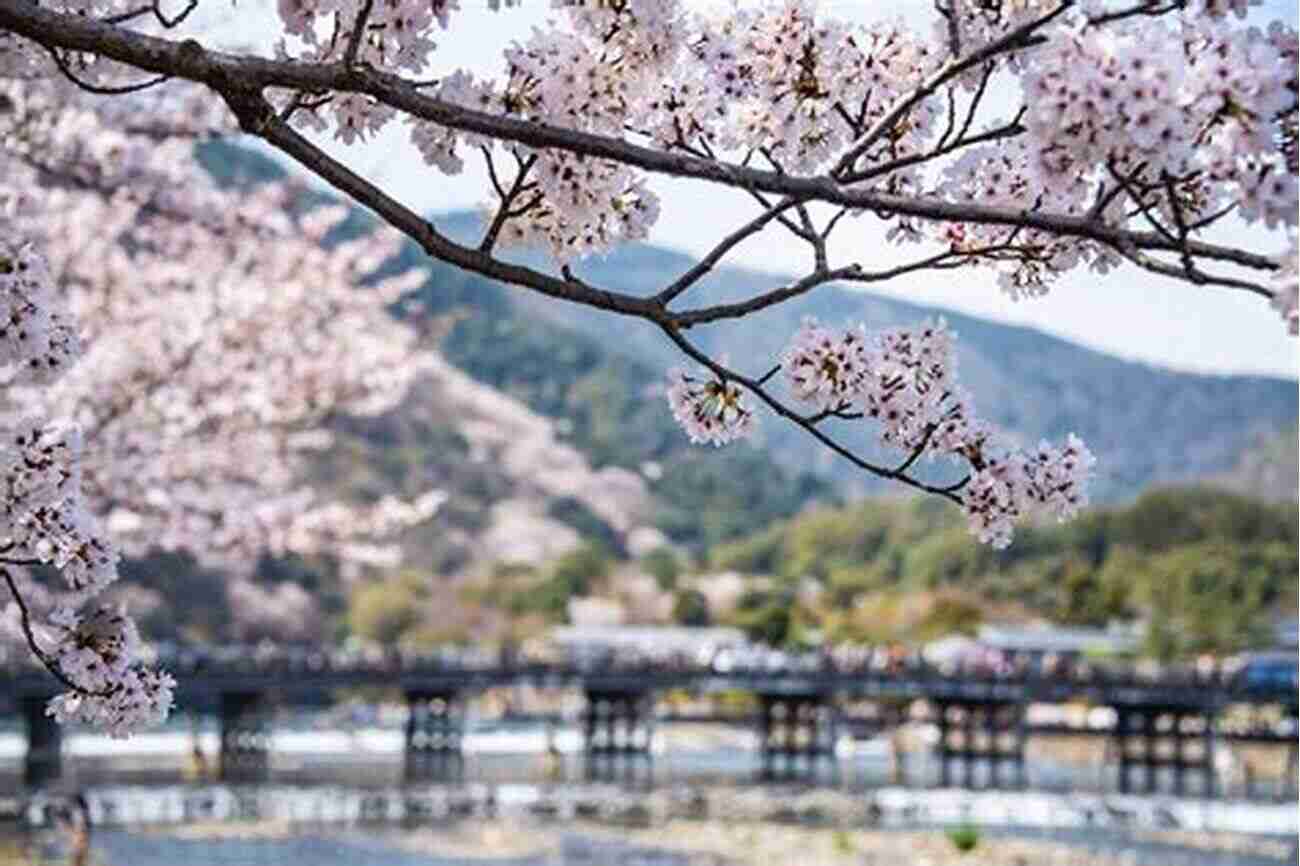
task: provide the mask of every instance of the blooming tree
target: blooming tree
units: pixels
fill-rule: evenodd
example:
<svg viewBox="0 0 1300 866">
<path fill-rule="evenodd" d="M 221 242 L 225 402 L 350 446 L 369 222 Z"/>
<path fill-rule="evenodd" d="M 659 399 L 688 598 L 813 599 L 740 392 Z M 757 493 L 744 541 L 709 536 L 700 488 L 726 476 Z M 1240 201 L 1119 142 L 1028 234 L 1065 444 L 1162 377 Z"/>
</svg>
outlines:
<svg viewBox="0 0 1300 866">
<path fill-rule="evenodd" d="M 1020 299 L 1042 295 L 1064 273 L 1083 268 L 1100 276 L 1125 263 L 1187 284 L 1254 293 L 1276 306 L 1293 334 L 1297 329 L 1297 34 L 1279 23 L 1263 29 L 1243 24 L 1250 0 L 937 0 L 930 30 L 894 23 L 855 27 L 822 14 L 811 0 L 775 0 L 706 13 L 681 0 L 555 0 L 555 20 L 505 49 L 503 75 L 485 79 L 440 64 L 436 41 L 456 27 L 456 0 L 280 0 L 281 36 L 271 57 L 224 49 L 187 22 L 198 0 L 176 8 L 162 0 L 0 0 L 0 73 L 27 89 L 50 79 L 105 106 L 147 92 L 168 108 L 95 111 L 106 132 L 135 128 L 145 135 L 199 109 L 224 106 L 240 127 L 380 218 L 435 259 L 547 296 L 645 320 L 662 330 L 692 365 L 669 374 L 669 408 L 693 440 L 721 445 L 752 432 L 761 405 L 863 470 L 955 502 L 981 540 L 1002 547 L 1023 515 L 1037 511 L 1068 519 L 1085 503 L 1092 455 L 1076 436 L 1025 451 L 981 419 L 957 378 L 953 334 L 942 321 L 879 332 L 807 321 L 779 358 L 735 364 L 705 354 L 691 340 L 690 329 L 754 314 L 834 281 L 871 284 L 918 272 L 992 268 L 1003 290 Z M 652 295 L 634 295 L 582 279 L 572 263 L 648 234 L 660 215 L 654 182 L 665 176 L 739 190 L 752 198 L 756 213 Z M 188 241 L 153 248 L 148 226 L 167 217 L 173 187 L 136 178 L 159 171 L 150 155 L 119 183 L 163 191 L 150 207 L 92 209 L 136 253 L 178 263 L 176 280 L 196 266 L 219 275 L 218 305 L 243 303 L 238 281 L 257 272 L 278 305 L 312 307 L 319 299 L 295 288 L 300 263 L 245 254 L 246 232 L 276 231 L 263 203 L 231 204 Z M 320 145 L 321 137 L 362 141 L 390 124 L 402 124 L 432 173 L 456 174 L 469 159 L 484 159 L 491 182 L 485 227 L 478 244 L 460 244 Z M 223 512 L 229 487 L 208 499 L 184 480 L 223 461 L 219 452 L 177 467 L 138 441 L 130 467 L 87 472 L 87 483 L 112 499 L 121 487 L 130 515 L 186 498 L 195 506 L 184 525 L 122 522 L 123 535 L 199 531 L 223 539 L 257 537 L 262 514 Z M 692 291 L 734 248 L 768 231 L 788 232 L 808 247 L 810 266 L 804 276 L 737 301 L 711 304 Z M 282 446 L 264 434 L 297 408 L 230 397 L 213 368 L 256 366 L 280 334 L 269 332 L 228 356 L 221 338 L 199 350 L 208 360 L 189 388 L 212 397 L 260 455 Z M 829 241 L 867 221 L 885 226 L 889 243 L 918 250 L 911 261 L 883 269 L 864 261 L 832 262 Z M 209 423 L 139 394 L 151 381 L 166 396 L 171 380 L 166 363 L 137 382 L 129 371 L 115 400 L 157 402 L 168 436 L 187 437 Z M 42 215 L 16 229 L 46 240 L 75 284 L 82 237 Z M 150 296 L 122 256 L 105 249 L 84 266 L 90 272 L 108 260 L 114 284 L 102 304 Z M 53 387 L 58 407 L 94 418 L 107 411 L 71 378 Z M 899 454 L 891 465 L 867 460 L 842 433 L 856 424 Z M 1261 250 L 1223 244 L 1215 229 L 1228 218 L 1263 227 Z M 527 267 L 499 257 L 507 245 L 539 245 L 550 251 L 553 267 Z M 950 484 L 914 474 L 918 461 L 937 457 L 954 467 Z M 302 248 L 301 257 L 355 277 L 366 268 Z M 202 310 L 177 312 L 195 338 L 210 327 Z M 284 229 L 317 241 L 324 229 L 314 216 Z M 991 90 L 1019 95 L 1019 108 L 1003 115 Z M 283 362 L 311 372 L 316 353 Z M 379 345 L 367 362 L 391 370 Z M 316 348 L 342 337 L 325 327 Z M 239 467 L 222 466 L 240 489 Z"/>
<path fill-rule="evenodd" d="M 82 719 L 118 734 L 166 715 L 172 684 L 167 676 L 139 665 L 140 637 L 125 611 L 98 598 L 116 576 L 117 550 L 138 556 L 153 548 L 190 551 L 206 564 L 247 572 L 261 554 L 333 552 L 352 564 L 386 552 L 371 543 L 429 515 L 440 501 L 435 493 L 410 503 L 386 499 L 367 509 L 322 501 L 300 482 L 305 457 L 330 443 L 322 422 L 333 413 L 368 414 L 392 408 L 429 361 L 413 329 L 391 317 L 388 307 L 425 278 L 418 270 L 374 280 L 365 292 L 356 287 L 396 254 L 401 238 L 391 230 L 325 246 L 326 235 L 347 215 L 344 207 L 309 208 L 302 190 L 280 183 L 243 195 L 220 190 L 192 159 L 193 137 L 221 128 L 221 117 L 197 105 L 153 106 L 147 128 L 83 105 L 82 94 L 66 81 L 43 79 L 7 82 L 1 195 L 10 206 L 6 235 L 35 241 L 7 251 L 6 402 L 28 414 L 5 423 L 10 522 L 4 563 L 18 629 L 37 657 L 69 687 L 50 707 L 59 720 Z M 65 584 L 60 590 L 32 578 L 29 568 L 53 565 Z M 263 615 L 273 606 L 248 581 L 234 580 L 232 594 L 259 597 Z M 275 596 L 300 610 L 311 608 L 302 591 Z"/>
</svg>

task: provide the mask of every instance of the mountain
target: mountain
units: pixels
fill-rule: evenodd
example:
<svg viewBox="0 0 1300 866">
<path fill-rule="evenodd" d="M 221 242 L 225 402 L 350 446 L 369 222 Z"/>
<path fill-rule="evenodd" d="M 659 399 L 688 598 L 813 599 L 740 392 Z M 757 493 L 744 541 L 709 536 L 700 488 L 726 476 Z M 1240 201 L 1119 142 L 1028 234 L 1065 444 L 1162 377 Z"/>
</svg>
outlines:
<svg viewBox="0 0 1300 866">
<path fill-rule="evenodd" d="M 1293 425 L 1279 433 L 1258 435 L 1240 455 L 1235 464 L 1225 472 L 1210 478 L 1210 482 L 1220 487 L 1243 494 L 1274 501 L 1296 501 L 1300 492 L 1297 481 L 1300 476 L 1300 454 L 1297 425 Z"/>
</svg>

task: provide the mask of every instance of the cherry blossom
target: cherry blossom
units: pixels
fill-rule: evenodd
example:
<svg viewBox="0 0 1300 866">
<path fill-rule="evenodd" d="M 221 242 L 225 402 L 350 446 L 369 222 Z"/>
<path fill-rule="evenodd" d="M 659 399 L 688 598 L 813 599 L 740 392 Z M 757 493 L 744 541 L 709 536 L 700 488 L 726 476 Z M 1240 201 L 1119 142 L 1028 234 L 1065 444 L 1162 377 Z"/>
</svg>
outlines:
<svg viewBox="0 0 1300 866">
<path fill-rule="evenodd" d="M 1300 247 L 1297 243 L 1297 235 L 1293 232 L 1290 236 L 1288 249 L 1277 256 L 1278 270 L 1273 274 L 1272 284 L 1274 292 L 1271 304 L 1280 314 L 1292 336 L 1300 334 Z"/>
<path fill-rule="evenodd" d="M 1087 487 L 1095 459 L 1079 438 L 1071 433 L 1060 447 L 1043 441 L 1035 451 L 1021 452 L 1009 438 L 976 417 L 971 398 L 958 384 L 955 351 L 956 336 L 941 318 L 910 328 L 892 328 L 870 335 L 863 324 L 835 332 L 806 319 L 780 360 L 795 399 L 842 418 L 863 419 L 876 427 L 880 443 L 904 451 L 909 465 L 918 459 L 942 457 L 968 465 L 971 474 L 960 489 L 959 499 L 974 534 L 983 542 L 1001 548 L 1011 543 L 1015 522 L 1031 512 L 1042 511 L 1063 520 L 1073 516 L 1088 503 Z M 676 417 L 690 434 L 694 417 L 675 408 Z M 856 415 L 845 412 L 850 406 L 861 409 Z"/>
<path fill-rule="evenodd" d="M 70 689 L 52 701 L 48 711 L 62 722 L 78 720 L 94 724 L 116 736 L 163 720 L 171 707 L 174 682 L 167 674 L 145 668 L 138 659 L 139 642 L 134 623 L 122 612 L 101 607 L 83 619 L 69 607 L 56 608 L 45 627 L 33 623 L 30 609 L 19 593 L 16 572 L 33 565 L 54 566 L 66 584 L 65 598 L 76 603 L 90 601 L 116 579 L 117 552 L 99 532 L 83 498 L 81 465 L 82 442 L 79 428 L 27 417 L 12 423 L 0 442 L 0 482 L 3 486 L 0 527 L 0 574 L 15 597 L 19 626 L 35 652 Z M 0 259 L 0 302 L 8 311 L 4 355 L 10 382 L 46 383 L 70 366 L 80 347 L 66 309 L 62 306 L 42 257 L 27 243 L 15 243 L 14 228 L 6 227 Z"/>
<path fill-rule="evenodd" d="M 720 446 L 752 434 L 755 424 L 754 410 L 748 405 L 740 388 L 736 383 L 722 380 L 706 373 L 689 374 L 683 369 L 678 368 L 670 372 L 666 395 L 674 417 L 694 443 L 709 443 Z"/>
<path fill-rule="evenodd" d="M 387 309 L 425 278 L 418 270 L 375 278 L 401 242 L 391 230 L 340 242 L 332 236 L 347 215 L 345 207 L 305 207 L 304 190 L 272 184 L 246 194 L 221 191 L 203 175 L 189 152 L 193 137 L 212 129 L 214 118 L 175 103 L 153 113 L 154 126 L 133 135 L 119 133 L 114 116 L 86 107 L 81 97 L 39 80 L 9 85 L 5 156 L 11 166 L 0 187 L 12 213 L 0 259 L 0 289 L 10 325 L 1 336 L 9 399 L 40 414 L 0 423 L 5 503 L 3 532 L 5 575 L 17 603 L 10 625 L 68 688 L 49 708 L 60 721 L 84 721 L 117 736 L 162 720 L 170 707 L 172 680 L 142 665 L 145 649 L 127 613 L 96 599 L 117 577 L 118 546 L 136 555 L 154 548 L 185 550 L 207 563 L 238 571 L 250 569 L 262 553 L 329 553 L 345 557 L 432 515 L 442 500 L 436 492 L 410 503 L 387 499 L 365 509 L 325 501 L 299 483 L 306 460 L 331 441 L 318 424 L 331 413 L 374 414 L 395 405 L 427 364 L 413 329 L 392 318 Z M 33 582 L 25 567 L 37 563 L 55 566 L 65 585 L 61 590 Z M 22 185 L 44 186 L 40 197 L 29 196 Z"/>
<path fill-rule="evenodd" d="M 818 325 L 815 319 L 807 318 L 780 361 L 795 398 L 823 410 L 834 411 L 850 406 L 862 393 L 870 371 L 865 331 L 862 327 L 833 331 Z"/>
</svg>

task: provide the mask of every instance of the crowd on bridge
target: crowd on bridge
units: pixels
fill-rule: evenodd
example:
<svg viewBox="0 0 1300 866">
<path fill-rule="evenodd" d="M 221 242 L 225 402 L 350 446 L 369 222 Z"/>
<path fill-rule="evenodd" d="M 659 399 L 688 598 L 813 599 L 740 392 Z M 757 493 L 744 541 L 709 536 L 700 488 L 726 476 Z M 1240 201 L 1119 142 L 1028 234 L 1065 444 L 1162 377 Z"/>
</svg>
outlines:
<svg viewBox="0 0 1300 866">
<path fill-rule="evenodd" d="M 693 651 L 597 646 L 562 652 L 546 646 L 458 647 L 418 650 L 353 643 L 334 647 L 267 644 L 196 647 L 160 645 L 157 660 L 180 679 L 227 671 L 285 672 L 368 671 L 396 673 L 418 671 L 604 673 L 686 674 L 732 676 L 863 677 L 938 677 L 955 679 L 1020 681 L 1053 680 L 1086 683 L 1141 683 L 1260 690 L 1296 687 L 1296 657 L 1284 655 L 1228 660 L 1203 657 L 1194 663 L 1162 665 L 1146 659 L 1090 658 L 1075 654 L 1017 652 L 975 647 L 962 654 L 936 658 L 919 649 L 895 645 L 868 646 L 842 644 L 798 652 L 746 643 L 702 647 Z M 0 658 L 0 676 L 31 673 L 35 665 L 20 652 Z"/>
</svg>

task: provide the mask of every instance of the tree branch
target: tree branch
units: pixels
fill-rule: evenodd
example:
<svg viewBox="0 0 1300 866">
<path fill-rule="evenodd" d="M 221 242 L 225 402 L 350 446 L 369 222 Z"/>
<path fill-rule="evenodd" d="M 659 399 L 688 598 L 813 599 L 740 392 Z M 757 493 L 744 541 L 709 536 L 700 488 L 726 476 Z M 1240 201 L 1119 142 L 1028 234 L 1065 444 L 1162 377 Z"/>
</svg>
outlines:
<svg viewBox="0 0 1300 866">
<path fill-rule="evenodd" d="M 865 460 L 828 435 L 817 426 L 817 421 L 803 416 L 772 396 L 763 385 L 768 376 L 759 381 L 749 378 L 727 368 L 694 346 L 677 328 L 669 324 L 661 326 L 666 335 L 689 357 L 708 369 L 724 381 L 732 381 L 744 387 L 779 416 L 799 426 L 820 443 L 858 468 L 882 478 L 895 481 L 924 492 L 940 496 L 959 505 L 962 498 L 955 493 L 965 481 L 958 482 L 956 486 L 937 486 L 928 484 L 897 470 Z"/>
<path fill-rule="evenodd" d="M 69 689 L 81 695 L 100 697 L 107 697 L 112 693 L 110 689 L 102 692 L 85 689 L 69 678 L 55 660 L 46 654 L 39 644 L 32 628 L 30 611 L 8 568 L 0 567 L 0 574 L 7 584 L 20 612 L 20 625 L 29 649 L 47 671 Z M 34 560 L 6 559 L 0 560 L 6 565 L 21 565 L 28 566 L 41 564 Z"/>
<path fill-rule="evenodd" d="M 282 121 L 264 98 L 237 89 L 224 93 L 244 129 L 278 148 L 352 200 L 375 211 L 382 219 L 414 240 L 427 254 L 466 270 L 494 279 L 531 288 L 545 295 L 598 308 L 654 320 L 663 316 L 662 308 L 651 300 L 592 287 L 572 276 L 561 279 L 533 269 L 500 261 L 481 251 L 455 243 L 441 233 L 429 222 L 321 150 Z"/>
<path fill-rule="evenodd" d="M 722 240 L 701 260 L 655 296 L 655 300 L 662 305 L 667 305 L 710 271 L 724 258 L 727 253 L 746 239 L 758 233 L 786 210 L 800 204 L 799 199 L 787 198 L 775 204 L 769 206 L 758 216 Z"/>
<path fill-rule="evenodd" d="M 343 63 L 348 66 L 355 65 L 358 52 L 365 33 L 366 25 L 373 6 L 373 0 L 364 0 L 361 8 L 358 12 L 344 50 Z"/>
</svg>

